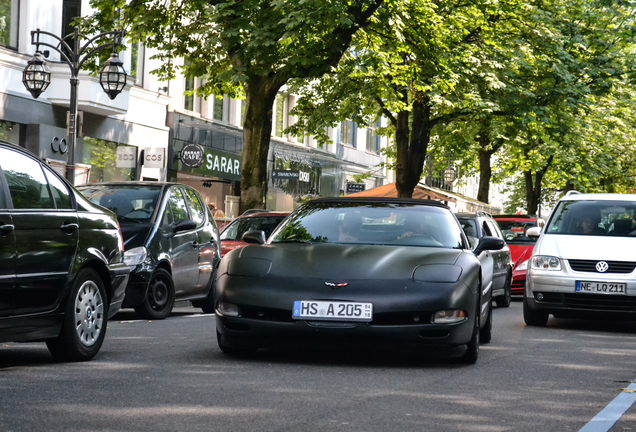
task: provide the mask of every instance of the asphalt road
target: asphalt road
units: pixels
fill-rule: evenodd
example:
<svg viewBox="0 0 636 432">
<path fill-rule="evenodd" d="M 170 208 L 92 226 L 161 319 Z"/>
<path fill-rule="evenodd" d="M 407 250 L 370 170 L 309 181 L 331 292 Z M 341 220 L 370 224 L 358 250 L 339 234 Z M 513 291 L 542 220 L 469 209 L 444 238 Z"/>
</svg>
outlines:
<svg viewBox="0 0 636 432">
<path fill-rule="evenodd" d="M 55 364 L 43 344 L 0 344 L 0 431 L 315 431 L 578 431 L 636 379 L 636 323 L 622 323 L 551 319 L 546 328 L 525 327 L 520 302 L 514 300 L 509 309 L 494 309 L 493 342 L 482 346 L 477 365 L 463 365 L 439 361 L 424 361 L 409 356 L 372 350 L 357 352 L 320 350 L 299 352 L 263 351 L 246 358 L 224 355 L 216 346 L 215 316 L 199 314 L 197 309 L 180 306 L 172 317 L 162 321 L 140 321 L 126 310 L 109 323 L 106 340 L 97 358 L 87 363 Z M 636 431 L 636 404 L 615 425 L 610 431 Z"/>
</svg>

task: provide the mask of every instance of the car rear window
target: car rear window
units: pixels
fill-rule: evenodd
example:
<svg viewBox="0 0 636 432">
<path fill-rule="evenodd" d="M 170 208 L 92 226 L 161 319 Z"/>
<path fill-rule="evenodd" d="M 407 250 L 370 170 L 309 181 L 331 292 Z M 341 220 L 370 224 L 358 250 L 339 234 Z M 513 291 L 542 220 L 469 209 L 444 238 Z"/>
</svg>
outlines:
<svg viewBox="0 0 636 432">
<path fill-rule="evenodd" d="M 261 230 L 265 232 L 266 238 L 269 237 L 274 230 L 285 217 L 282 214 L 277 216 L 259 216 L 239 218 L 225 229 L 222 233 L 220 237 L 221 240 L 241 240 L 244 233 L 251 230 Z"/>
<path fill-rule="evenodd" d="M 496 220 L 499 227 L 502 232 L 506 242 L 511 244 L 520 243 L 535 242 L 537 238 L 531 238 L 526 235 L 528 229 L 537 226 L 535 221 L 525 220 Z"/>
</svg>

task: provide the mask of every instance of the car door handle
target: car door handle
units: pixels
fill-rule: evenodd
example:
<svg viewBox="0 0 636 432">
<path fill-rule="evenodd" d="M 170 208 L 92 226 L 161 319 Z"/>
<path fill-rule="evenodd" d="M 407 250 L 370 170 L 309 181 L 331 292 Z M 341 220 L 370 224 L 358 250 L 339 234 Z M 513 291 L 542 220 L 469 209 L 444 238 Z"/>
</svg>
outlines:
<svg viewBox="0 0 636 432">
<path fill-rule="evenodd" d="M 2 232 L 2 236 L 4 236 L 8 234 L 10 232 L 14 231 L 15 229 L 14 225 L 8 224 L 2 224 L 4 225 L 0 225 L 0 232 Z"/>
<path fill-rule="evenodd" d="M 192 244 L 193 248 L 197 248 L 199 245 L 197 241 L 193 241 Z"/>
<path fill-rule="evenodd" d="M 60 228 L 63 231 L 68 234 L 70 234 L 72 233 L 79 228 L 79 225 L 75 223 L 68 223 L 61 225 Z"/>
</svg>

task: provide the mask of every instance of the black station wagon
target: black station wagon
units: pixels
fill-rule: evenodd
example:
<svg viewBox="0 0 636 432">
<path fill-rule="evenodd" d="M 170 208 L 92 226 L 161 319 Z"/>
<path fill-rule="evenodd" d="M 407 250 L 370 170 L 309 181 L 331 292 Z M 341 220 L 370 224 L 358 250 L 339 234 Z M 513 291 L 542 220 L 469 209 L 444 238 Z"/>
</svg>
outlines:
<svg viewBox="0 0 636 432">
<path fill-rule="evenodd" d="M 24 149 L 8 143 L 0 142 L 0 342 L 45 341 L 52 355 L 58 360 L 69 361 L 88 360 L 97 354 L 104 340 L 108 319 L 117 313 L 122 303 L 130 269 L 123 261 L 123 239 L 115 216 L 112 212 L 90 202 L 46 164 Z"/>
<path fill-rule="evenodd" d="M 115 212 L 121 226 L 125 245 L 125 262 L 132 268 L 123 308 L 134 308 L 139 316 L 150 319 L 163 319 L 170 314 L 176 301 L 188 300 L 195 306 L 209 313 L 214 312 L 214 302 L 212 286 L 216 266 L 220 260 L 219 233 L 213 217 L 198 192 L 189 186 L 175 183 L 153 182 L 121 182 L 86 185 L 77 187 L 88 199 Z"/>
</svg>

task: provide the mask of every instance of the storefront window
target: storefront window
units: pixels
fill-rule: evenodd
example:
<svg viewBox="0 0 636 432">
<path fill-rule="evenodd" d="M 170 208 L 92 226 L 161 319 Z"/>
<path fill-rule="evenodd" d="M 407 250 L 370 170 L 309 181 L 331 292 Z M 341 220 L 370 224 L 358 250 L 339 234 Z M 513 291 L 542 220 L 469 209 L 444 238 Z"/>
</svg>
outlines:
<svg viewBox="0 0 636 432">
<path fill-rule="evenodd" d="M 125 145 L 90 137 L 84 137 L 83 154 L 82 162 L 91 166 L 88 184 L 89 183 L 119 181 L 132 181 L 136 179 L 136 168 L 122 168 L 117 166 L 117 147 Z M 129 148 L 135 146 L 125 146 Z"/>
<path fill-rule="evenodd" d="M 17 47 L 18 23 L 19 0 L 0 0 L 0 44 L 9 47 Z"/>
<path fill-rule="evenodd" d="M 6 121 L 0 121 L 0 140 L 2 140 L 14 144 L 19 145 L 20 141 L 20 135 L 19 133 L 20 129 L 19 124 Z"/>
</svg>

